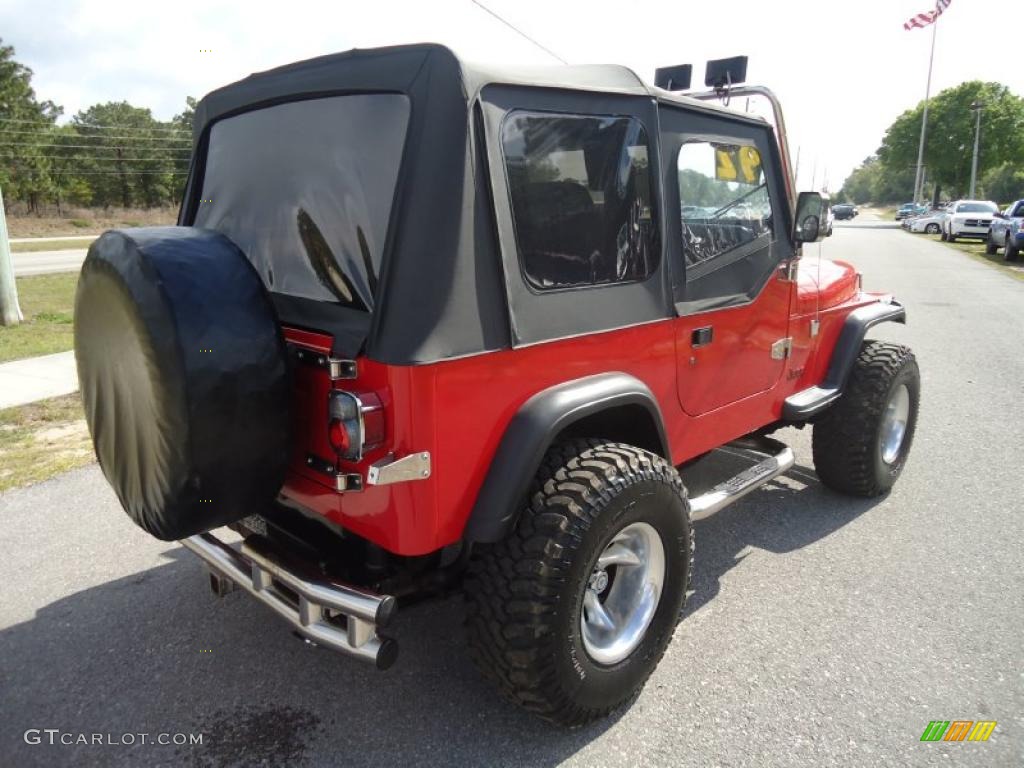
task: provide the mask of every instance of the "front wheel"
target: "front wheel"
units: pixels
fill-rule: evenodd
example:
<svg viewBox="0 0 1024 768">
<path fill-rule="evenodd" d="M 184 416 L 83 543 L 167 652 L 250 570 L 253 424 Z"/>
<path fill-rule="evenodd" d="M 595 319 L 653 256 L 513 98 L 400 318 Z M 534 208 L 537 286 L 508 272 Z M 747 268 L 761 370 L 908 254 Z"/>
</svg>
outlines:
<svg viewBox="0 0 1024 768">
<path fill-rule="evenodd" d="M 502 542 L 477 550 L 466 581 L 467 629 L 471 655 L 483 674 L 515 703 L 560 725 L 577 726 L 607 715 L 635 699 L 663 655 L 678 622 L 692 568 L 693 540 L 685 489 L 676 470 L 662 458 L 633 446 L 598 440 L 575 440 L 555 445 L 546 456 L 515 528 Z"/>
<path fill-rule="evenodd" d="M 986 239 L 986 249 L 985 251 L 986 255 L 995 255 L 999 247 L 998 243 L 995 242 L 990 234 Z"/>
<path fill-rule="evenodd" d="M 1019 260 L 1020 248 L 1013 241 L 1012 235 L 1008 234 L 1006 239 L 1004 257 L 1007 262 L 1015 262 Z"/>
<path fill-rule="evenodd" d="M 925 231 L 928 234 L 939 234 L 940 228 L 937 224 L 931 223 L 926 226 Z"/>
<path fill-rule="evenodd" d="M 940 238 L 942 242 L 946 242 L 948 241 L 948 237 L 947 233 L 943 230 Z"/>
<path fill-rule="evenodd" d="M 864 342 L 843 394 L 814 424 L 812 442 L 814 467 L 823 483 L 834 490 L 856 496 L 873 497 L 889 491 L 902 471 L 915 433 L 920 395 L 920 378 L 918 366 L 911 350 L 904 346 L 872 340 Z"/>
</svg>

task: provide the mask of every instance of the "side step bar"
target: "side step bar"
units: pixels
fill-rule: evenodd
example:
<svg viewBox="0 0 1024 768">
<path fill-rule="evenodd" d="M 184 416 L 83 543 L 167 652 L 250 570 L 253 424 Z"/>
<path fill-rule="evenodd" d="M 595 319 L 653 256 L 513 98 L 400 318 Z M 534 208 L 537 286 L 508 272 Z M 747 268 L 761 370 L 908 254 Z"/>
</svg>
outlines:
<svg viewBox="0 0 1024 768">
<path fill-rule="evenodd" d="M 717 485 L 709 491 L 690 500 L 691 520 L 700 520 L 711 515 L 760 487 L 790 469 L 795 464 L 795 458 L 791 448 L 775 440 L 764 438 L 757 443 L 737 442 L 728 445 L 744 450 L 772 454 L 763 460 L 731 478 Z"/>
<path fill-rule="evenodd" d="M 210 570 L 214 591 L 220 595 L 229 590 L 217 580 L 226 580 L 254 596 L 292 624 L 301 635 L 317 644 L 375 664 L 378 669 L 387 669 L 395 662 L 398 648 L 395 640 L 378 636 L 377 629 L 386 626 L 393 617 L 397 604 L 394 597 L 378 595 L 330 580 L 319 574 L 302 574 L 285 564 L 284 559 L 262 539 L 252 538 L 244 542 L 239 550 L 209 533 L 204 533 L 181 540 L 181 544 L 201 558 Z"/>
</svg>

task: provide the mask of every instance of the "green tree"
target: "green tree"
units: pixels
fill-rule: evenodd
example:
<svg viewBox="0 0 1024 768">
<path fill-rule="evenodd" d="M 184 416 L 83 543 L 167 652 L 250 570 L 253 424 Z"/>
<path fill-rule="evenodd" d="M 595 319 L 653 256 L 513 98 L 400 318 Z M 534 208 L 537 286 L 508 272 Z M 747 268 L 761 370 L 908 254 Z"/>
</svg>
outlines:
<svg viewBox="0 0 1024 768">
<path fill-rule="evenodd" d="M 979 177 L 1008 159 L 1024 157 L 1024 99 L 1011 93 L 1006 86 L 992 82 L 970 81 L 941 92 L 931 100 L 924 161 L 928 177 L 955 195 L 965 194 L 969 187 L 975 130 L 975 115 L 970 104 L 977 102 L 983 103 Z M 898 117 L 886 133 L 877 154 L 887 172 L 913 171 L 916 167 L 923 107 L 923 102 Z"/>
<path fill-rule="evenodd" d="M 841 192 L 844 196 L 856 204 L 864 204 L 876 201 L 875 192 L 881 167 L 877 156 L 873 155 L 864 160 L 850 175 L 844 183 Z"/>
<path fill-rule="evenodd" d="M 162 205 L 174 201 L 176 188 L 175 171 L 180 167 L 182 155 L 187 159 L 191 146 L 173 127 L 156 120 L 149 109 L 136 107 L 124 102 L 111 102 L 93 106 L 76 114 L 71 123 L 79 146 L 77 171 L 84 177 L 88 175 L 95 205 L 119 205 L 123 207 Z"/>
<path fill-rule="evenodd" d="M 52 102 L 38 100 L 31 85 L 32 71 L 15 60 L 15 48 L 3 44 L 0 38 L 0 124 L 4 127 L 0 138 L 0 183 L 9 193 L 11 198 L 26 201 L 31 211 L 37 210 L 41 201 L 51 190 L 47 135 L 63 110 Z"/>
<path fill-rule="evenodd" d="M 909 168 L 890 169 L 876 154 L 867 159 L 850 174 L 840 191 L 841 195 L 857 204 L 906 202 L 912 196 L 915 172 Z"/>
<path fill-rule="evenodd" d="M 174 144 L 177 148 L 185 145 L 180 143 L 181 139 L 192 139 L 194 112 L 198 101 L 189 95 L 186 99 L 186 106 L 183 112 L 174 116 L 168 126 L 176 132 L 167 134 L 179 141 Z M 173 198 L 175 202 L 180 201 L 184 192 L 184 188 L 191 161 L 191 153 L 175 152 L 174 168 L 176 172 L 173 185 Z"/>
<path fill-rule="evenodd" d="M 1009 161 L 991 170 L 982 177 L 981 185 L 985 196 L 1003 205 L 1024 198 L 1024 164 L 1015 165 Z"/>
</svg>

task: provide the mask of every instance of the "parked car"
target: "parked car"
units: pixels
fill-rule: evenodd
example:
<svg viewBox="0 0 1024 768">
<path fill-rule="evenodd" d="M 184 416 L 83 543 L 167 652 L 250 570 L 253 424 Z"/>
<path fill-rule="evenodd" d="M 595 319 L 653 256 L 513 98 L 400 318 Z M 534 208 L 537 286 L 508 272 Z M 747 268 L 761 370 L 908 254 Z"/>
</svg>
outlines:
<svg viewBox="0 0 1024 768">
<path fill-rule="evenodd" d="M 995 214 L 990 227 L 987 242 L 986 252 L 990 255 L 994 255 L 999 248 L 1004 248 L 1005 261 L 1017 261 L 1021 251 L 1024 247 L 1024 198 L 1011 204 L 1004 212 Z"/>
<path fill-rule="evenodd" d="M 942 223 L 949 215 L 949 210 L 943 207 L 916 217 L 912 219 L 909 228 L 911 232 L 917 233 L 940 234 L 942 229 Z"/>
<path fill-rule="evenodd" d="M 845 220 L 854 218 L 860 213 L 855 206 L 851 204 L 837 204 L 832 206 L 832 210 L 836 220 Z"/>
<path fill-rule="evenodd" d="M 959 238 L 987 239 L 991 222 L 999 209 L 995 203 L 990 201 L 970 200 L 959 200 L 950 204 L 948 216 L 940 224 L 942 241 L 954 242 Z"/>
<path fill-rule="evenodd" d="M 895 218 L 896 221 L 901 221 L 906 218 L 915 214 L 917 207 L 914 203 L 905 203 L 896 211 Z"/>
<path fill-rule="evenodd" d="M 399 646 L 385 631 L 403 602 L 457 589 L 465 596 L 468 652 L 485 676 L 524 709 L 571 727 L 606 716 L 635 700 L 676 633 L 693 570 L 694 520 L 712 514 L 793 467 L 794 451 L 765 433 L 787 425 L 811 428 L 812 460 L 823 485 L 852 496 L 877 497 L 891 489 L 905 466 L 918 416 L 920 376 L 910 348 L 865 337 L 881 321 L 905 322 L 905 308 L 889 294 L 864 291 L 855 267 L 840 261 L 802 267 L 802 247 L 826 236 L 827 199 L 815 192 L 796 194 L 780 108 L 773 122 L 721 105 L 714 90 L 688 96 L 650 87 L 625 67 L 475 68 L 439 45 L 414 45 L 339 53 L 257 74 L 207 94 L 195 108 L 194 153 L 177 226 L 107 231 L 90 246 L 75 295 L 75 351 L 86 417 L 102 470 L 132 522 L 160 540 L 178 540 L 206 565 L 215 594 L 244 590 L 313 643 L 387 669 Z M 726 444 L 751 456 L 750 467 L 691 497 L 676 467 Z M 729 72 L 733 103 L 764 92 Z M 357 704 L 369 676 L 329 693 Z M 714 217 L 683 219 L 684 205 L 716 208 Z M 234 543 L 213 530 L 229 525 Z"/>
</svg>

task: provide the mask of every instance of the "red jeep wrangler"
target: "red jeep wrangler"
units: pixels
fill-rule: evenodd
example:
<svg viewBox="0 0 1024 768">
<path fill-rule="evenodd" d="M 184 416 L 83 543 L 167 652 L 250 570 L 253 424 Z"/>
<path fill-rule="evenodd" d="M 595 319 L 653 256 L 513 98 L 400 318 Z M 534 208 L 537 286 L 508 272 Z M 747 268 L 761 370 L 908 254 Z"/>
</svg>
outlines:
<svg viewBox="0 0 1024 768">
<path fill-rule="evenodd" d="M 828 202 L 814 192 L 795 196 L 781 112 L 767 89 L 743 85 L 745 59 L 709 63 L 708 92 L 685 96 L 684 67 L 661 71 L 655 88 L 620 66 L 578 66 L 525 70 L 472 68 L 438 45 L 420 45 L 331 55 L 258 74 L 209 94 L 196 109 L 194 158 L 177 227 L 107 232 L 89 249 L 76 299 L 76 354 L 87 417 L 100 465 L 131 519 L 160 540 L 179 540 L 205 562 L 217 593 L 239 587 L 274 610 L 308 640 L 387 668 L 398 646 L 382 633 L 400 601 L 460 586 L 466 597 L 468 645 L 477 665 L 515 702 L 553 721 L 575 726 L 633 701 L 666 649 L 680 615 L 693 565 L 692 519 L 712 513 L 789 469 L 794 454 L 765 435 L 780 426 L 813 424 L 814 465 L 826 486 L 863 497 L 886 493 L 901 472 L 913 437 L 919 398 L 918 366 L 907 348 L 864 339 L 869 326 L 904 319 L 904 308 L 887 295 L 864 293 L 854 268 L 844 263 L 801 259 L 801 245 L 824 237 Z M 757 463 L 702 495 L 689 499 L 676 467 L 741 438 Z M 756 95 L 771 99 L 775 124 L 713 102 Z"/>
</svg>

